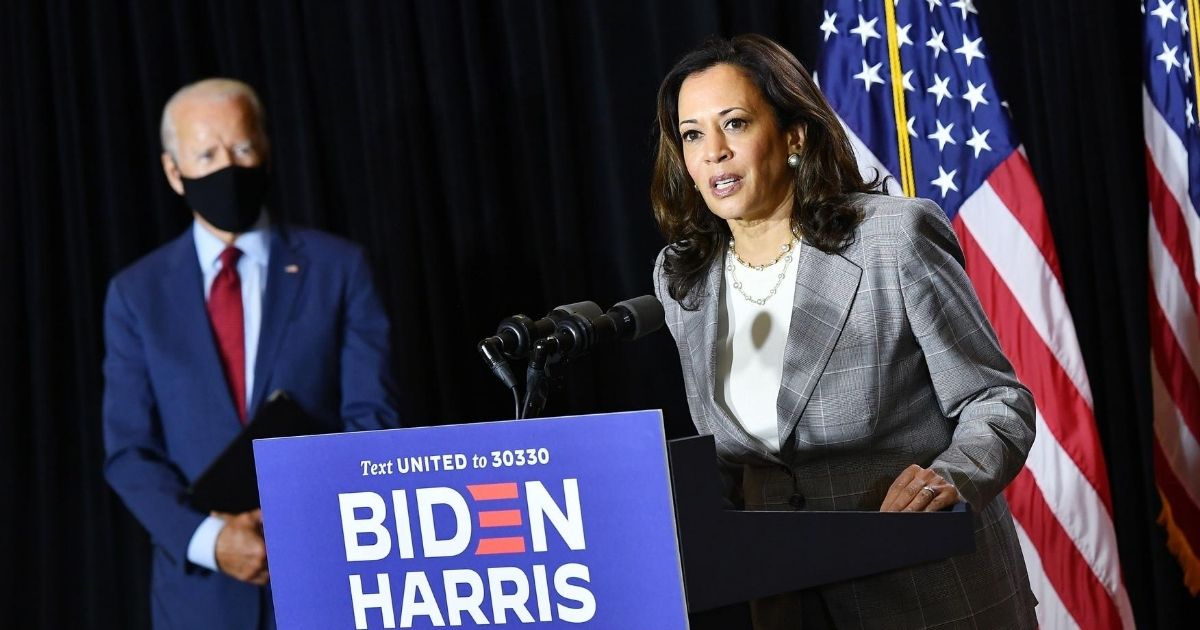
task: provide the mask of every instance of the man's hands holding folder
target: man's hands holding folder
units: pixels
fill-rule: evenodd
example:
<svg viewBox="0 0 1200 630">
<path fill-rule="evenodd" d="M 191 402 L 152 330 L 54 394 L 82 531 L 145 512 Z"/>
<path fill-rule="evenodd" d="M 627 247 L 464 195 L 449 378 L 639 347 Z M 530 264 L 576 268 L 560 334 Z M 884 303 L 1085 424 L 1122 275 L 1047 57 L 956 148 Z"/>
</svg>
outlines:
<svg viewBox="0 0 1200 630">
<path fill-rule="evenodd" d="M 269 576 L 263 532 L 261 509 L 257 509 L 237 514 L 213 512 L 212 515 L 225 521 L 225 525 L 218 534 L 216 546 L 216 561 L 220 570 L 238 580 L 261 586 L 269 583 Z"/>
</svg>

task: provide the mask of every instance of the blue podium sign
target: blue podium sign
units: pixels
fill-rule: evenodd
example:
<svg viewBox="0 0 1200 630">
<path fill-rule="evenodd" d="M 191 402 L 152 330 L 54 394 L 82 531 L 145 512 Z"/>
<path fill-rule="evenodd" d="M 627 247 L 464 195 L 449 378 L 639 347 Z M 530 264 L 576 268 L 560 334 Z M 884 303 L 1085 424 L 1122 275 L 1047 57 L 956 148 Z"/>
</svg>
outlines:
<svg viewBox="0 0 1200 630">
<path fill-rule="evenodd" d="M 605 628 L 665 630 L 688 627 L 661 415 L 660 411 L 625 413 L 258 440 L 254 446 L 277 623 L 282 629 L 490 627 Z"/>
</svg>

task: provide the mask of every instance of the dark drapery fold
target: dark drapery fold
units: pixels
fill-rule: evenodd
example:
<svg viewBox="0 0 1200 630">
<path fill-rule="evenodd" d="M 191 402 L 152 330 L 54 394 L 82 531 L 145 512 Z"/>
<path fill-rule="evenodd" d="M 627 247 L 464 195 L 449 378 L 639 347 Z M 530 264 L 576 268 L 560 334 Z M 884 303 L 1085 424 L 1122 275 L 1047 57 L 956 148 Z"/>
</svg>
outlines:
<svg viewBox="0 0 1200 630">
<path fill-rule="evenodd" d="M 161 105 L 179 85 L 211 74 L 238 77 L 256 86 L 265 102 L 273 145 L 271 203 L 286 219 L 340 233 L 366 246 L 395 327 L 395 352 L 407 424 L 421 425 L 509 418 L 512 401 L 475 356 L 474 342 L 516 311 L 539 316 L 554 305 L 589 299 L 604 305 L 650 291 L 650 268 L 661 244 L 648 205 L 655 94 L 659 80 L 682 53 L 709 35 L 756 31 L 779 39 L 811 67 L 819 54 L 821 5 L 817 0 L 662 2 L 384 1 L 347 3 L 220 0 L 189 2 L 17 0 L 5 4 L 0 21 L 0 314 L 0 501 L 9 508 L 0 531 L 9 565 L 0 585 L 5 628 L 148 628 L 146 536 L 103 482 L 100 409 L 101 309 L 106 281 L 113 273 L 186 228 L 189 216 L 160 173 L 158 128 Z M 1198 616 L 1200 605 L 1185 596 L 1177 564 L 1165 553 L 1150 465 L 1151 424 L 1146 313 L 1146 203 L 1141 126 L 1141 17 L 1136 4 L 977 0 L 992 65 L 1043 191 L 1086 364 L 1110 474 L 1124 576 L 1141 626 L 1167 628 Z M 671 436 L 691 432 L 673 343 L 664 332 L 637 344 L 609 349 L 571 367 L 567 387 L 553 398 L 548 414 L 664 407 Z"/>
</svg>

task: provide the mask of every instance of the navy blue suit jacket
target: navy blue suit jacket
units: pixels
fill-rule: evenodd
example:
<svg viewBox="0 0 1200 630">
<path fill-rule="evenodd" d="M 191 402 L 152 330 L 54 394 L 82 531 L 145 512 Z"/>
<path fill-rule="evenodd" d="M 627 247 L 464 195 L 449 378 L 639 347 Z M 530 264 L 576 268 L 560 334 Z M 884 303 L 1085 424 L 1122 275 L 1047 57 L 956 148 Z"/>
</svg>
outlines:
<svg viewBox="0 0 1200 630">
<path fill-rule="evenodd" d="M 187 547 L 194 532 L 207 515 L 188 506 L 183 491 L 242 429 L 224 376 L 207 316 L 203 282 L 191 229 L 114 276 L 106 297 L 103 423 L 106 449 L 105 478 L 149 533 L 153 544 L 152 609 L 155 628 L 258 628 L 260 618 L 271 618 L 269 591 L 202 568 L 187 561 Z M 253 390 L 248 406 L 250 418 L 269 393 L 282 388 L 303 408 L 334 431 L 390 428 L 398 425 L 389 353 L 389 325 L 360 247 L 312 229 L 273 229 Z"/>
</svg>

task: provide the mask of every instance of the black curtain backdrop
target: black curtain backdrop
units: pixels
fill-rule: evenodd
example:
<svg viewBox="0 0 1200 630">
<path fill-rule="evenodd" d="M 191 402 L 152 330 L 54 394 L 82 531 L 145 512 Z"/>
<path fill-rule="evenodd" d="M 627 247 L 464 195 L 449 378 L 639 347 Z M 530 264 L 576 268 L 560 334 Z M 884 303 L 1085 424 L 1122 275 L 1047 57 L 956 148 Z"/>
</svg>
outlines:
<svg viewBox="0 0 1200 630">
<path fill-rule="evenodd" d="M 286 219 L 343 235 L 366 246 L 394 324 L 397 375 L 404 386 L 404 421 L 413 426 L 511 418 L 511 400 L 475 355 L 474 343 L 512 313 L 540 315 L 553 306 L 589 298 L 603 305 L 651 291 L 650 270 L 661 241 L 648 204 L 655 90 L 676 58 L 708 35 L 758 31 L 780 40 L 811 67 L 819 54 L 820 1 L 434 1 L 322 2 L 5 0 L 0 11 L 0 388 L 0 552 L 10 568 L 0 573 L 0 626 L 15 628 L 147 628 L 148 545 L 145 535 L 102 480 L 102 303 L 106 282 L 115 272 L 186 228 L 190 218 L 161 175 L 157 129 L 162 104 L 178 86 L 209 75 L 233 76 L 257 86 L 265 103 L 273 145 L 272 204 Z M 1146 299 L 1146 199 L 1141 124 L 1141 15 L 1138 2 L 976 0 L 998 87 L 1009 103 L 1042 190 L 1062 263 L 1065 285 L 1093 388 L 1096 416 L 1108 463 L 1125 580 L 1141 627 L 1179 627 L 1200 618 L 1200 605 L 1183 590 L 1179 567 L 1166 553 L 1152 478 Z M 671 438 L 691 434 L 674 346 L 665 331 L 637 344 L 606 350 L 571 367 L 566 389 L 554 395 L 547 415 L 662 407 Z"/>
</svg>

